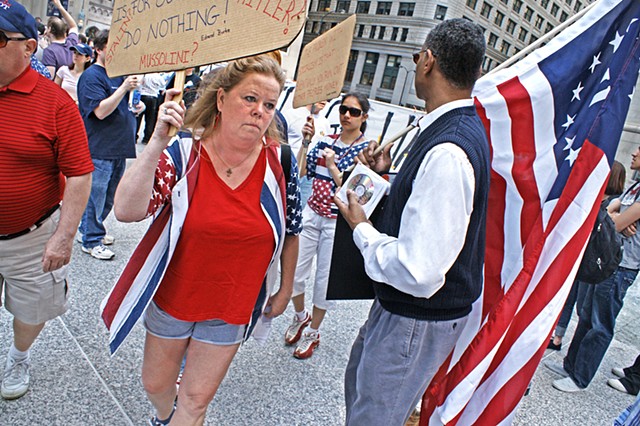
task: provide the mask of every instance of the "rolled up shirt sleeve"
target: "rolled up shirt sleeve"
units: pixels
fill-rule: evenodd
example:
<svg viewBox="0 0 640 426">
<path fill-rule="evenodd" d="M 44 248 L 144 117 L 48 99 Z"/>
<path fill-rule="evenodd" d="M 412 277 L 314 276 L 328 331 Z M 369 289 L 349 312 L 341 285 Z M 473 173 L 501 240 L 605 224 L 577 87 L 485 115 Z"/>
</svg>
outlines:
<svg viewBox="0 0 640 426">
<path fill-rule="evenodd" d="M 398 238 L 381 233 L 368 223 L 361 223 L 354 229 L 354 241 L 364 257 L 366 273 L 374 280 L 386 283 L 403 292 L 417 297 L 430 298 L 444 285 L 445 275 L 454 263 L 463 248 L 473 206 L 475 180 L 472 166 L 463 150 L 453 143 L 443 143 L 430 150 L 424 158 L 414 181 L 412 191 L 402 213 Z"/>
</svg>

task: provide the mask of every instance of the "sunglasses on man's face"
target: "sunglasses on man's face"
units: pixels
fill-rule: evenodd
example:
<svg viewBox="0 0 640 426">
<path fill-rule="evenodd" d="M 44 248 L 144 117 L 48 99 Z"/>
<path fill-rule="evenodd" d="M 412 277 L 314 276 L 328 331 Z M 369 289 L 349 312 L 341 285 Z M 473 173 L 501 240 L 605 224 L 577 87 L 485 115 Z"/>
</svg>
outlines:
<svg viewBox="0 0 640 426">
<path fill-rule="evenodd" d="M 414 65 L 415 64 L 417 64 L 420 58 L 421 53 L 426 52 L 426 49 L 420 51 L 412 54 L 413 58 Z"/>
<path fill-rule="evenodd" d="M 339 108 L 339 112 L 341 115 L 345 115 L 348 111 L 351 117 L 360 117 L 363 111 L 359 109 L 354 107 L 348 107 L 342 104 Z"/>
<path fill-rule="evenodd" d="M 4 32 L 0 31 L 0 48 L 4 48 L 10 40 L 11 41 L 24 41 L 29 39 L 26 37 L 11 37 L 7 36 Z"/>
</svg>

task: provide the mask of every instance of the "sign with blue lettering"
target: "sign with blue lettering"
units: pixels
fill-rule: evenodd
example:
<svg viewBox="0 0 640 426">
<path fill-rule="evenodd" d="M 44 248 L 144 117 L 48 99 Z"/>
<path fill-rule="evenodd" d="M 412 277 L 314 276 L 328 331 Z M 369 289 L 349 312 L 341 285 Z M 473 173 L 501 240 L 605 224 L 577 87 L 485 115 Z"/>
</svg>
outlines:
<svg viewBox="0 0 640 426">
<path fill-rule="evenodd" d="M 306 0 L 217 0 L 210 1 L 194 0 L 115 0 L 109 40 L 105 61 L 107 72 L 110 77 L 132 74 L 177 70 L 249 56 L 288 46 L 301 31 L 305 22 L 307 6 Z"/>
</svg>

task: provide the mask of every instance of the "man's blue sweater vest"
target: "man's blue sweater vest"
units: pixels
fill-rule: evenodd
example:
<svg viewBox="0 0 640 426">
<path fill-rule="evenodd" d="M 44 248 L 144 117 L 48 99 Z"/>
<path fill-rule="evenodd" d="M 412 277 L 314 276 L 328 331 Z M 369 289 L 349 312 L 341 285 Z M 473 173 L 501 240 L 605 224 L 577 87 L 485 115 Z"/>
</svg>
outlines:
<svg viewBox="0 0 640 426">
<path fill-rule="evenodd" d="M 474 170 L 475 182 L 475 189 L 472 212 L 463 248 L 450 270 L 446 273 L 444 286 L 430 298 L 419 298 L 402 292 L 389 285 L 382 283 L 374 283 L 375 293 L 381 304 L 386 310 L 399 315 L 424 320 L 449 320 L 466 316 L 471 310 L 471 306 L 481 293 L 483 278 L 483 270 L 485 243 L 485 226 L 490 176 L 489 153 L 489 146 L 484 128 L 473 106 L 451 110 L 440 117 L 426 129 L 422 133 L 411 150 L 392 186 L 390 194 L 385 204 L 379 231 L 391 236 L 398 236 L 401 216 L 407 201 L 412 191 L 418 191 L 422 189 L 414 186 L 414 181 L 420 166 L 427 152 L 438 144 L 449 142 L 457 145 L 465 152 Z M 422 238 L 429 238 L 431 229 L 415 229 L 410 232 L 422 234 Z M 429 253 L 413 253 L 418 258 L 429 256 Z M 433 200 L 434 203 L 443 203 L 447 200 Z M 447 182 L 437 183 L 446 186 Z"/>
</svg>

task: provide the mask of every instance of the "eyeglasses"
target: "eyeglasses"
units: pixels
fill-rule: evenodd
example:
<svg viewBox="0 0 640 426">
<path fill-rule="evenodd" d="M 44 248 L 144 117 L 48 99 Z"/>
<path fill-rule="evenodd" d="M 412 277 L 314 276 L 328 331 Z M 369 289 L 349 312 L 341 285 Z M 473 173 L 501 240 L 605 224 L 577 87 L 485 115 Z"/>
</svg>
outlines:
<svg viewBox="0 0 640 426">
<path fill-rule="evenodd" d="M 348 111 L 350 115 L 352 117 L 360 117 L 363 111 L 360 109 L 353 107 L 348 107 L 344 105 L 340 105 L 339 108 L 339 112 L 341 115 L 345 115 Z"/>
<path fill-rule="evenodd" d="M 424 49 L 412 54 L 413 58 L 413 59 L 414 64 L 417 64 L 420 58 L 420 54 L 424 52 L 426 52 L 427 49 Z"/>
<path fill-rule="evenodd" d="M 8 37 L 4 32 L 0 31 L 0 48 L 4 48 L 7 45 L 8 41 L 24 41 L 30 39 L 26 37 Z"/>
</svg>

